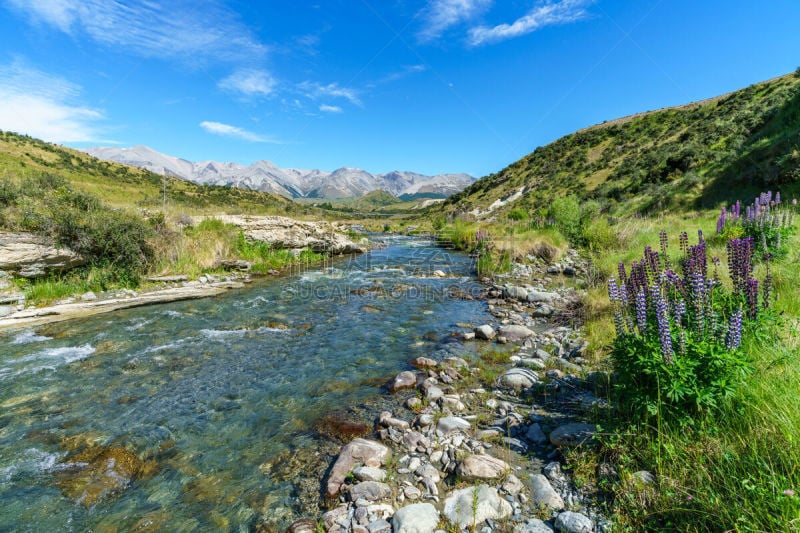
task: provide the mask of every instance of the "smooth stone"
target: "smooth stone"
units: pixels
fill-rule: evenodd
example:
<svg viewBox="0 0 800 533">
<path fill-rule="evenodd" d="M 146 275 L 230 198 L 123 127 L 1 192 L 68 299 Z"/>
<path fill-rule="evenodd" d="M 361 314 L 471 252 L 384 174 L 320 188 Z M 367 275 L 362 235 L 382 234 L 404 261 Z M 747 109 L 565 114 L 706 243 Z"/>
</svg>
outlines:
<svg viewBox="0 0 800 533">
<path fill-rule="evenodd" d="M 438 469 L 431 464 L 427 463 L 414 470 L 415 475 L 423 478 L 427 478 L 431 479 L 435 483 L 441 482 L 441 477 Z"/>
<path fill-rule="evenodd" d="M 365 466 L 380 467 L 391 457 L 391 449 L 380 443 L 365 439 L 357 438 L 346 445 L 342 448 L 329 476 L 325 492 L 330 499 L 338 495 L 346 477 L 357 463 Z"/>
<path fill-rule="evenodd" d="M 412 501 L 416 501 L 422 496 L 422 492 L 418 488 L 414 487 L 406 487 L 402 490 L 406 498 Z"/>
<path fill-rule="evenodd" d="M 513 533 L 553 533 L 553 529 L 546 523 L 539 519 L 534 518 L 528 520 L 523 524 L 518 524 L 514 526 Z"/>
<path fill-rule="evenodd" d="M 513 474 L 509 474 L 506 478 L 501 487 L 502 490 L 508 494 L 515 497 L 523 490 L 524 486 L 522 482 Z"/>
<path fill-rule="evenodd" d="M 363 481 L 350 488 L 349 493 L 352 501 L 356 501 L 363 498 L 365 500 L 369 502 L 373 502 L 385 499 L 390 497 L 392 493 L 391 489 L 387 484 L 375 481 Z"/>
<path fill-rule="evenodd" d="M 500 383 L 504 386 L 512 388 L 519 391 L 532 387 L 539 382 L 539 378 L 537 374 L 529 369 L 525 368 L 515 367 L 506 371 L 500 379 Z"/>
<path fill-rule="evenodd" d="M 479 479 L 483 480 L 492 479 L 500 479 L 510 470 L 510 466 L 504 461 L 488 455 L 469 455 L 461 461 L 457 468 L 457 472 L 459 476 L 467 480 L 472 480 Z"/>
<path fill-rule="evenodd" d="M 443 513 L 448 520 L 459 527 L 464 528 L 482 524 L 488 520 L 502 520 L 510 516 L 513 510 L 509 503 L 498 495 L 497 489 L 484 484 L 477 487 L 470 487 L 454 491 L 447 497 L 444 504 Z"/>
<path fill-rule="evenodd" d="M 371 523 L 367 526 L 367 530 L 371 533 L 387 533 L 391 531 L 392 527 L 390 523 L 384 519 L 381 519 Z"/>
<path fill-rule="evenodd" d="M 439 419 L 436 428 L 437 434 L 445 436 L 458 431 L 465 431 L 471 429 L 471 424 L 462 418 L 458 417 L 443 417 Z"/>
<path fill-rule="evenodd" d="M 543 370 L 547 367 L 542 360 L 533 358 L 522 358 L 517 365 L 531 368 L 535 370 Z"/>
<path fill-rule="evenodd" d="M 439 514 L 435 507 L 429 503 L 416 503 L 400 508 L 395 513 L 392 520 L 392 524 L 394 533 L 433 533 L 436 529 L 439 522 Z"/>
<path fill-rule="evenodd" d="M 592 424 L 580 423 L 570 423 L 557 427 L 549 436 L 551 444 L 557 447 L 573 447 L 585 444 L 590 444 L 596 431 L 596 426 Z"/>
<path fill-rule="evenodd" d="M 93 291 L 89 291 L 81 295 L 80 299 L 83 301 L 95 301 L 99 298 L 97 296 Z"/>
<path fill-rule="evenodd" d="M 636 488 L 640 489 L 655 483 L 655 478 L 654 474 L 648 471 L 642 470 L 636 472 L 631 475 L 631 484 Z"/>
<path fill-rule="evenodd" d="M 412 364 L 418 368 L 434 368 L 438 366 L 436 361 L 432 359 L 425 357 L 417 357 Z"/>
<path fill-rule="evenodd" d="M 390 427 L 398 429 L 404 431 L 410 428 L 409 423 L 403 420 L 393 417 L 391 412 L 385 411 L 381 413 L 379 419 L 379 423 L 385 427 Z"/>
<path fill-rule="evenodd" d="M 406 389 L 412 389 L 416 387 L 417 382 L 417 378 L 415 373 L 410 371 L 403 371 L 398 374 L 393 380 L 390 386 L 390 391 L 395 392 Z"/>
<path fill-rule="evenodd" d="M 532 503 L 536 509 L 547 509 L 550 511 L 559 511 L 565 508 L 565 502 L 552 486 L 547 478 L 541 474 L 536 474 L 531 476 L 532 498 Z"/>
<path fill-rule="evenodd" d="M 549 292 L 536 291 L 528 292 L 526 299 L 529 303 L 549 303 L 559 298 L 559 296 L 557 293 Z"/>
<path fill-rule="evenodd" d="M 530 441 L 536 444 L 544 444 L 548 442 L 548 438 L 542 429 L 539 423 L 534 423 L 530 425 L 526 434 L 526 438 Z"/>
<path fill-rule="evenodd" d="M 506 298 L 511 298 L 519 300 L 526 300 L 528 296 L 528 290 L 523 287 L 517 286 L 507 286 L 503 291 L 503 296 Z"/>
<path fill-rule="evenodd" d="M 486 340 L 492 340 L 496 335 L 495 330 L 489 325 L 485 324 L 477 327 L 474 331 L 475 335 L 477 339 Z"/>
<path fill-rule="evenodd" d="M 287 533 L 316 533 L 317 523 L 313 520 L 305 518 L 297 520 L 291 524 L 287 530 Z"/>
<path fill-rule="evenodd" d="M 530 316 L 534 318 L 538 318 L 549 317 L 553 315 L 554 311 L 553 307 L 548 305 L 544 304 L 538 307 L 534 310 L 530 312 Z"/>
<path fill-rule="evenodd" d="M 420 449 L 427 449 L 430 445 L 430 440 L 421 433 L 414 431 L 407 431 L 402 437 L 402 443 L 409 452 L 414 452 Z"/>
<path fill-rule="evenodd" d="M 499 328 L 498 333 L 504 337 L 510 342 L 515 342 L 526 339 L 534 335 L 535 333 L 527 327 L 520 325 L 504 325 Z"/>
<path fill-rule="evenodd" d="M 354 469 L 352 474 L 360 481 L 373 481 L 380 482 L 384 481 L 387 475 L 385 470 L 374 467 L 362 466 Z"/>
<path fill-rule="evenodd" d="M 589 518 L 582 514 L 569 511 L 565 511 L 558 515 L 555 522 L 555 530 L 562 533 L 592 533 L 594 530 L 593 522 Z"/>
<path fill-rule="evenodd" d="M 339 524 L 347 520 L 349 512 L 349 505 L 344 505 L 336 508 L 323 514 L 322 519 L 326 531 L 330 531 Z"/>
</svg>

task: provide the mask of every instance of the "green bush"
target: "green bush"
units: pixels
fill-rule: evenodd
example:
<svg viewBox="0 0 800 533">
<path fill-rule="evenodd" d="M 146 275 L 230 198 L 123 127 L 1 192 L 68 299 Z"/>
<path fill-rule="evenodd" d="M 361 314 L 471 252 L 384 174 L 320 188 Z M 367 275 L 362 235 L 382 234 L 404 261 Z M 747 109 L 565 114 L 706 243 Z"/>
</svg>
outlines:
<svg viewBox="0 0 800 533">
<path fill-rule="evenodd" d="M 580 240 L 582 225 L 581 208 L 578 199 L 573 195 L 564 197 L 556 198 L 551 205 L 549 212 L 549 216 L 554 222 L 558 230 L 572 242 L 576 242 Z"/>
<path fill-rule="evenodd" d="M 514 208 L 509 212 L 508 217 L 511 220 L 518 221 L 527 220 L 529 217 L 527 211 L 521 208 Z"/>
</svg>

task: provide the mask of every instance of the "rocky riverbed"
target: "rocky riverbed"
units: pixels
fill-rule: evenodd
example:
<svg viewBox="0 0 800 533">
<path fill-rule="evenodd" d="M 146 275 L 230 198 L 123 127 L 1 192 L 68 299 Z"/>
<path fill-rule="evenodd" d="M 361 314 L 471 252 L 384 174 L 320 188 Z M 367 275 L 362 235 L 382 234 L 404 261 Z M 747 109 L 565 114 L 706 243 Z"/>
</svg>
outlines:
<svg viewBox="0 0 800 533">
<path fill-rule="evenodd" d="M 580 337 L 580 323 L 570 313 L 570 304 L 579 296 L 573 288 L 554 289 L 556 279 L 584 275 L 586 266 L 572 251 L 561 264 L 515 265 L 515 273 L 524 272 L 527 282 L 489 283 L 483 295 L 496 322 L 478 325 L 439 351 L 412 361 L 413 370 L 402 371 L 387 384 L 387 394 L 366 409 L 375 425 L 328 456 L 327 471 L 299 479 L 297 495 L 308 503 L 317 488 L 321 514 L 295 521 L 288 530 L 294 533 L 318 531 L 318 522 L 329 533 L 367 533 L 457 531 L 533 533 L 555 531 L 582 533 L 609 531 L 610 525 L 593 496 L 576 487 L 565 466 L 564 455 L 576 447 L 592 446 L 595 430 L 591 414 L 608 406 L 601 396 L 608 379 L 604 372 L 592 372 L 584 353 L 587 344 Z M 459 343 L 483 343 L 496 361 L 507 361 L 493 366 L 494 377 L 481 362 L 460 357 Z M 270 531 L 274 522 L 266 516 L 260 529 Z"/>
</svg>

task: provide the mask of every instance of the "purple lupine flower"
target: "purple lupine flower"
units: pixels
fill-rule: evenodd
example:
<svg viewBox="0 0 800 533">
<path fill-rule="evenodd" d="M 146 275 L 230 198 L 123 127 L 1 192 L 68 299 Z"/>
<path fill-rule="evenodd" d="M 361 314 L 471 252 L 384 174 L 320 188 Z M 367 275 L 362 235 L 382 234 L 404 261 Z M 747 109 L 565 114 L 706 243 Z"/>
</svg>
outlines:
<svg viewBox="0 0 800 533">
<path fill-rule="evenodd" d="M 727 243 L 728 266 L 734 289 L 737 293 L 742 294 L 746 289 L 747 282 L 753 270 L 752 256 L 754 239 L 750 237 L 738 239 L 733 239 Z"/>
<path fill-rule="evenodd" d="M 776 193 L 775 200 L 775 204 L 778 205 L 781 203 L 781 196 L 779 191 L 777 192 Z"/>
<path fill-rule="evenodd" d="M 722 209 L 717 221 L 717 227 L 716 225 L 717 234 L 722 234 L 724 230 L 726 219 L 726 207 L 722 207 Z"/>
<path fill-rule="evenodd" d="M 679 247 L 681 251 L 685 254 L 688 248 L 688 234 L 684 231 L 680 233 L 679 238 Z"/>
<path fill-rule="evenodd" d="M 741 307 L 732 314 L 730 318 L 726 340 L 726 347 L 729 351 L 733 351 L 739 347 L 741 342 L 742 324 L 742 310 Z"/>
<path fill-rule="evenodd" d="M 627 284 L 627 278 L 625 266 L 623 262 L 619 262 L 618 266 L 619 282 L 622 284 Z"/>
<path fill-rule="evenodd" d="M 666 231 L 661 230 L 659 234 L 660 247 L 661 255 L 664 261 L 664 267 L 668 269 L 670 266 L 669 259 L 667 251 L 668 247 L 668 237 Z"/>
<path fill-rule="evenodd" d="M 674 320 L 677 325 L 682 324 L 683 318 L 686 314 L 686 302 L 682 298 L 678 298 L 674 305 Z"/>
<path fill-rule="evenodd" d="M 651 288 L 651 298 L 655 305 L 655 311 L 660 342 L 662 350 L 662 355 L 665 362 L 669 365 L 673 364 L 673 353 L 672 340 L 668 312 L 668 306 L 664 298 L 661 293 L 661 289 L 657 284 L 653 284 Z"/>
<path fill-rule="evenodd" d="M 758 288 L 759 282 L 755 279 L 749 279 L 747 282 L 746 298 L 749 312 L 748 317 L 753 320 L 757 318 L 758 312 Z"/>
<path fill-rule="evenodd" d="M 694 324 L 698 333 L 702 333 L 705 328 L 705 321 L 704 317 L 705 305 L 705 301 L 706 282 L 701 272 L 693 272 L 690 279 L 691 285 L 691 293 L 694 315 Z"/>
<path fill-rule="evenodd" d="M 613 278 L 609 278 L 608 283 L 607 281 L 609 298 L 612 303 L 619 303 L 621 302 L 618 284 L 617 285 L 617 280 Z"/>
<path fill-rule="evenodd" d="M 624 307 L 628 307 L 629 303 L 627 295 L 627 290 L 626 286 L 623 284 L 621 285 L 620 285 L 618 289 L 619 293 L 619 300 Z"/>
<path fill-rule="evenodd" d="M 714 256 L 711 260 L 712 264 L 714 268 L 713 273 L 713 279 L 716 285 L 720 284 L 719 268 L 720 262 L 721 262 L 719 257 Z"/>
<path fill-rule="evenodd" d="M 647 329 L 647 306 L 646 295 L 643 289 L 640 288 L 636 295 L 635 303 L 636 311 L 636 320 L 640 335 L 644 335 Z"/>
</svg>

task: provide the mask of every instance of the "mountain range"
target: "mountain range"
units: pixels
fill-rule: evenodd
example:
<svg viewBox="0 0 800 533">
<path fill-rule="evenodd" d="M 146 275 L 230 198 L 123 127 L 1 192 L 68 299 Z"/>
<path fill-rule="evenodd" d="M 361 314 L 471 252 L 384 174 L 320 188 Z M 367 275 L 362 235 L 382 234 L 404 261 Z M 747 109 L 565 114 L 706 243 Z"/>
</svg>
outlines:
<svg viewBox="0 0 800 533">
<path fill-rule="evenodd" d="M 135 146 L 130 148 L 98 147 L 84 149 L 86 153 L 98 158 L 145 169 L 158 174 L 171 176 L 201 184 L 230 186 L 273 193 L 289 198 L 309 198 L 332 199 L 359 197 L 376 190 L 382 190 L 397 196 L 420 196 L 444 198 L 460 191 L 474 182 L 475 178 L 466 174 L 446 174 L 428 176 L 412 172 L 395 171 L 384 174 L 373 174 L 358 168 L 344 167 L 330 172 L 318 170 L 284 169 L 266 160 L 258 161 L 249 166 L 229 162 L 225 163 L 213 161 L 193 162 L 164 154 L 145 146 Z"/>
</svg>

